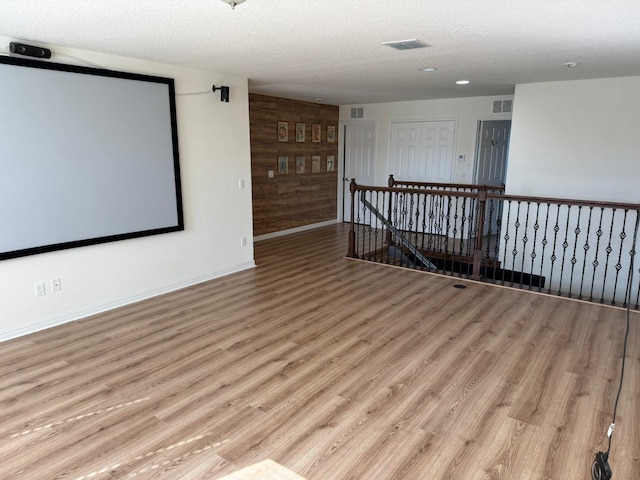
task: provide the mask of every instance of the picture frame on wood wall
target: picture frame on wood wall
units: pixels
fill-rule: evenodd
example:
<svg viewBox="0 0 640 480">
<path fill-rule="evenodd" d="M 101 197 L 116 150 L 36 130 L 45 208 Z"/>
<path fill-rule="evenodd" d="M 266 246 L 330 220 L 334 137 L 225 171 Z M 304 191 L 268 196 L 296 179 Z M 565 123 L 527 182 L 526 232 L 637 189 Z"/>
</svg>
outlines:
<svg viewBox="0 0 640 480">
<path fill-rule="evenodd" d="M 277 122 L 277 138 L 279 142 L 288 142 L 288 122 Z"/>
<path fill-rule="evenodd" d="M 297 156 L 296 159 L 296 173 L 299 174 L 304 174 L 306 169 L 305 168 L 305 157 L 303 156 Z"/>
<path fill-rule="evenodd" d="M 336 127 L 334 126 L 327 126 L 327 143 L 335 143 L 336 139 Z"/>
<path fill-rule="evenodd" d="M 312 141 L 313 143 L 317 143 L 321 142 L 321 125 L 317 124 L 312 124 Z"/>
<path fill-rule="evenodd" d="M 312 156 L 312 173 L 320 173 L 321 156 Z"/>
<path fill-rule="evenodd" d="M 306 125 L 303 123 L 296 123 L 295 129 L 296 137 L 296 142 L 300 143 L 304 143 L 305 141 L 305 131 Z"/>
<path fill-rule="evenodd" d="M 281 155 L 279 156 L 278 157 L 278 162 L 277 167 L 278 175 L 284 175 L 288 174 L 288 156 L 285 156 Z"/>
<path fill-rule="evenodd" d="M 327 160 L 326 171 L 329 172 L 334 172 L 335 170 L 335 156 L 333 155 L 329 155 L 327 156 Z"/>
</svg>

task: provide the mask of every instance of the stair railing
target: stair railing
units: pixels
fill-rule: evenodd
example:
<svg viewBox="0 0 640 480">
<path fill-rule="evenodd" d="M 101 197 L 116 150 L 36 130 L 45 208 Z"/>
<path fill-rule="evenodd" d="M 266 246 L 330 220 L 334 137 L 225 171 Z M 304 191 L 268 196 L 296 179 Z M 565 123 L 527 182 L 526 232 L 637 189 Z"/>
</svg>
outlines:
<svg viewBox="0 0 640 480">
<path fill-rule="evenodd" d="M 632 275 L 628 269 L 635 254 L 634 247 L 640 206 L 636 204 L 506 195 L 503 187 L 462 184 L 432 184 L 398 181 L 390 177 L 388 187 L 362 186 L 351 180 L 351 219 L 348 256 L 378 262 L 425 270 L 583 300 L 625 306 L 629 301 L 634 309 L 640 309 L 640 261 Z"/>
</svg>

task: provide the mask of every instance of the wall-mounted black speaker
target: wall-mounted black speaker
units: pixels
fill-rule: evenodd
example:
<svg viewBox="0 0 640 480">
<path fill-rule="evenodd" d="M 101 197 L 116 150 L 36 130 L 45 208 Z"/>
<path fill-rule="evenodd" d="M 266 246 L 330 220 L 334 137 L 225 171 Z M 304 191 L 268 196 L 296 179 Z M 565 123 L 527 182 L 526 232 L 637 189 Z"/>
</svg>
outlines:
<svg viewBox="0 0 640 480">
<path fill-rule="evenodd" d="M 21 55 L 39 58 L 45 58 L 47 59 L 51 57 L 51 50 L 43 47 L 39 47 L 15 42 L 10 42 L 10 52 L 15 53 Z"/>
<path fill-rule="evenodd" d="M 212 87 L 212 91 L 214 92 L 218 90 L 222 91 L 221 92 L 221 101 L 224 102 L 229 102 L 230 87 L 228 86 L 224 86 L 216 87 L 214 84 Z"/>
<path fill-rule="evenodd" d="M 230 88 L 227 86 L 221 86 L 221 101 L 225 102 L 229 102 L 229 96 Z"/>
</svg>

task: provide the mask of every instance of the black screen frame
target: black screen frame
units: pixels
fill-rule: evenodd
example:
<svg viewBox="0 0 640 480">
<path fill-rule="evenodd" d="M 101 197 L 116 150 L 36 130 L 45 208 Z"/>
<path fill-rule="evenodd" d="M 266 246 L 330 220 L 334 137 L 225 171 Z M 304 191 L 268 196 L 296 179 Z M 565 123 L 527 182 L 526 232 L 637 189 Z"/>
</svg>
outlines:
<svg viewBox="0 0 640 480">
<path fill-rule="evenodd" d="M 142 82 L 147 82 L 166 85 L 169 103 L 169 109 L 175 190 L 176 224 L 158 228 L 153 228 L 95 237 L 42 245 L 9 251 L 0 251 L 0 260 L 4 260 L 67 249 L 155 235 L 181 231 L 185 230 L 182 193 L 179 154 L 175 83 L 173 78 L 104 69 L 19 58 L 11 56 L 0 56 L 0 63 L 28 68 L 52 70 L 82 75 L 90 75 Z M 11 234 L 5 231 L 2 235 Z M 5 121 L 11 121 L 8 117 Z"/>
</svg>

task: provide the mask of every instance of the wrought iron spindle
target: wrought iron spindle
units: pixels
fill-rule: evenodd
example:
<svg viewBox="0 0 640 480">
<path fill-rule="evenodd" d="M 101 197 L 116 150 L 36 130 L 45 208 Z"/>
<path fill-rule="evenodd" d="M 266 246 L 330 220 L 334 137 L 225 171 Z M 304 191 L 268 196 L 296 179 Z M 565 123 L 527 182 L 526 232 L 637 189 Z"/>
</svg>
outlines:
<svg viewBox="0 0 640 480">
<path fill-rule="evenodd" d="M 615 306 L 616 291 L 617 291 L 619 275 L 620 271 L 622 268 L 621 262 L 622 256 L 623 246 L 626 236 L 626 231 L 625 231 L 628 212 L 628 209 L 625 209 L 624 212 L 622 226 L 622 230 L 618 237 L 621 239 L 618 255 L 618 260 L 615 266 L 616 271 L 614 285 L 613 294 L 611 304 Z M 624 306 L 626 306 L 626 301 L 628 292 L 625 292 L 625 299 Z"/>
<path fill-rule="evenodd" d="M 566 255 L 567 248 L 569 247 L 568 240 L 568 234 L 570 221 L 570 217 L 571 205 L 568 205 L 567 212 L 567 216 L 565 226 L 565 236 L 564 240 L 562 244 L 563 250 L 561 265 L 560 277 L 560 281 L 558 285 L 558 290 L 557 294 L 561 296 L 562 283 L 564 274 L 564 270 Z"/>
<path fill-rule="evenodd" d="M 524 231 L 522 241 L 523 245 L 522 258 L 520 270 L 520 279 L 519 286 L 521 289 L 523 285 L 524 269 L 526 253 L 526 249 L 528 241 L 528 231 L 529 217 L 531 202 L 526 202 L 526 210 L 525 223 L 523 231 Z"/>
<path fill-rule="evenodd" d="M 577 223 L 574 230 L 575 236 L 573 244 L 573 249 L 572 256 L 570 260 L 571 266 L 571 271 L 570 275 L 568 297 L 572 299 L 573 282 L 575 267 L 577 263 L 577 259 L 576 255 L 579 237 L 580 233 L 581 233 L 580 224 L 582 209 L 582 205 L 578 205 L 578 212 Z"/>
<path fill-rule="evenodd" d="M 536 211 L 535 222 L 533 227 L 534 231 L 534 235 L 532 245 L 532 250 L 530 255 L 531 259 L 530 273 L 529 278 L 529 290 L 532 290 L 534 271 L 534 263 L 537 256 L 536 251 L 537 239 L 538 231 L 540 227 L 539 222 L 540 202 L 536 202 Z"/>
<path fill-rule="evenodd" d="M 429 251 L 435 250 L 434 236 L 436 213 L 436 205 L 437 197 L 434 195 L 429 195 L 430 202 L 429 213 L 428 215 L 429 219 L 429 232 L 428 247 Z"/>
<path fill-rule="evenodd" d="M 510 236 L 509 235 L 509 227 L 510 223 L 511 211 L 512 201 L 508 201 L 506 229 L 504 237 L 505 242 L 504 245 L 504 253 L 502 267 L 502 276 L 501 283 L 504 284 L 505 278 L 505 268 L 507 264 L 506 260 L 507 256 L 507 251 L 508 249 Z"/>
<path fill-rule="evenodd" d="M 543 272 L 545 257 L 545 252 L 548 241 L 547 236 L 549 220 L 550 215 L 551 207 L 550 203 L 545 203 L 546 207 L 545 222 L 543 239 L 541 242 L 542 246 L 542 250 L 540 264 L 540 271 L 539 276 L 542 280 L 543 276 Z M 538 286 L 538 291 L 541 291 L 543 287 L 541 281 Z"/>
<path fill-rule="evenodd" d="M 517 201 L 516 221 L 514 225 L 515 229 L 511 263 L 513 269 L 516 263 L 516 257 L 518 253 L 517 246 L 518 234 L 519 228 L 521 225 L 520 221 L 520 217 L 521 201 Z M 513 286 L 514 283 L 513 278 L 513 274 L 511 277 L 510 286 Z"/>
<path fill-rule="evenodd" d="M 597 238 L 594 259 L 592 262 L 593 270 L 592 275 L 590 292 L 589 297 L 589 301 L 593 301 L 593 293 L 595 285 L 595 278 L 597 269 L 599 265 L 599 260 L 600 242 L 603 235 L 602 224 L 605 209 L 602 206 L 600 209 L 600 214 L 598 222 L 598 228 L 596 232 L 596 236 Z"/>
<path fill-rule="evenodd" d="M 606 259 L 604 273 L 602 289 L 600 303 L 604 303 L 605 297 L 605 290 L 607 283 L 606 281 L 607 277 L 610 256 L 613 251 L 611 243 L 613 236 L 613 232 L 615 217 L 618 209 L 612 209 L 612 213 L 608 239 L 608 244 L 605 250 L 606 254 L 607 254 Z"/>
<path fill-rule="evenodd" d="M 556 252 L 557 241 L 558 233 L 560 229 L 559 222 L 560 209 L 561 205 L 556 203 L 556 215 L 555 224 L 553 228 L 554 234 L 553 246 L 552 250 L 552 254 L 550 258 L 551 262 L 550 276 L 549 280 L 549 284 L 547 293 L 551 294 L 553 274 L 555 271 L 554 267 L 557 259 Z"/>
<path fill-rule="evenodd" d="M 578 298 L 582 300 L 583 294 L 583 290 L 585 273 L 586 269 L 587 255 L 590 248 L 589 242 L 589 238 L 591 233 L 591 225 L 593 210 L 592 205 L 589 209 L 588 221 L 587 226 L 587 230 L 583 247 L 584 254 L 583 257 L 582 274 L 580 275 L 581 281 L 579 293 Z"/>
</svg>

